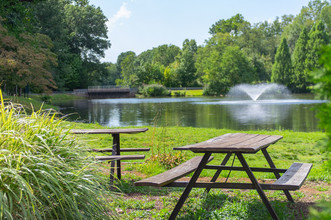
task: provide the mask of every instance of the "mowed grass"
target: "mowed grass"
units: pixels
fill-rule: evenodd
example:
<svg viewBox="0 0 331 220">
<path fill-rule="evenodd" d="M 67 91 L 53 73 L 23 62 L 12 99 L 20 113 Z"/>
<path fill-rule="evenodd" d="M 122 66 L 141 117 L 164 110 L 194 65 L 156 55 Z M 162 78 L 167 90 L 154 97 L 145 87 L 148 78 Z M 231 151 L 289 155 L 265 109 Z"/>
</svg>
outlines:
<svg viewBox="0 0 331 220">
<path fill-rule="evenodd" d="M 203 90 L 171 90 L 171 95 L 174 96 L 175 96 L 175 93 L 185 93 L 185 96 L 203 96 Z"/>
<path fill-rule="evenodd" d="M 170 163 L 177 157 L 183 162 L 197 155 L 189 151 L 185 152 L 174 151 L 173 147 L 196 143 L 227 133 L 235 133 L 239 131 L 220 129 L 181 127 L 149 127 L 148 132 L 137 134 L 121 134 L 121 147 L 129 148 L 142 147 L 151 147 L 151 152 L 130 152 L 121 154 L 146 154 L 146 160 L 138 162 L 133 160 L 128 164 L 124 163 L 123 179 L 116 184 L 120 193 L 117 198 L 110 200 L 110 205 L 117 210 L 119 219 L 167 219 L 175 206 L 183 190 L 182 188 L 163 188 L 159 189 L 151 187 L 136 187 L 132 184 L 137 180 L 163 172 L 170 168 L 166 162 L 167 157 Z M 193 189 L 179 214 L 178 219 L 272 219 L 255 190 L 211 190 L 207 196 L 202 189 Z M 327 158 L 327 152 L 323 152 L 318 144 L 326 135 L 321 132 L 313 132 L 309 133 L 288 131 L 240 131 L 246 133 L 253 133 L 284 136 L 275 144 L 270 146 L 268 150 L 278 168 L 287 168 L 294 162 L 300 162 L 313 163 L 313 167 L 308 177 L 308 181 L 323 181 L 324 185 L 318 188 L 318 197 L 329 201 L 328 193 L 330 180 L 330 174 L 325 165 Z M 301 203 L 290 205 L 281 191 L 268 191 L 267 195 L 270 200 L 280 219 L 303 219 L 307 217 L 308 209 L 303 207 Z M 73 135 L 84 144 L 92 148 L 111 148 L 112 140 L 111 135 Z M 250 166 L 263 167 L 269 167 L 261 152 L 260 153 L 245 156 Z M 247 174 L 232 171 L 229 181 L 234 182 L 241 181 L 244 177 L 247 181 Z M 87 124 L 71 123 L 72 128 L 105 128 L 96 124 Z M 109 164 L 104 162 L 100 164 L 100 174 L 109 179 Z M 273 174 L 255 173 L 258 179 L 274 179 Z M 296 201 L 305 198 L 305 194 L 300 191 L 291 193 Z M 214 154 L 215 159 L 210 164 L 220 164 L 224 155 Z M 202 176 L 207 179 L 214 175 L 214 171 L 203 171 Z M 225 179 L 229 171 L 222 173 L 221 178 Z M 157 160 L 158 157 L 163 160 L 163 164 Z M 235 160 L 234 165 L 239 165 L 238 160 Z M 232 163 L 231 157 L 228 166 Z"/>
<path fill-rule="evenodd" d="M 190 151 L 177 151 L 173 150 L 174 147 L 183 146 L 200 142 L 228 133 L 252 133 L 272 135 L 280 135 L 284 138 L 267 148 L 277 168 L 287 168 L 294 162 L 313 163 L 313 167 L 308 177 L 311 180 L 315 180 L 330 181 L 330 174 L 326 169 L 326 162 L 328 158 L 328 152 L 323 153 L 318 143 L 326 136 L 321 132 L 312 132 L 274 131 L 237 131 L 225 129 L 200 128 L 184 127 L 146 127 L 150 128 L 147 132 L 138 134 L 123 134 L 120 136 L 121 140 L 121 147 L 129 148 L 144 147 L 149 147 L 152 149 L 148 152 L 138 152 L 146 155 L 146 161 L 138 165 L 131 169 L 141 172 L 149 176 L 158 174 L 170 168 L 165 162 L 162 164 L 155 160 L 151 160 L 152 155 L 169 155 L 169 157 L 179 157 L 182 162 L 201 154 L 197 154 Z M 76 135 L 77 138 L 92 148 L 111 148 L 112 140 L 112 135 Z M 247 154 L 245 157 L 250 166 L 263 167 L 269 167 L 261 151 L 256 154 Z M 105 128 L 96 124 L 86 124 L 76 123 L 71 125 L 74 128 Z M 223 154 L 213 154 L 214 159 L 210 164 L 220 164 L 224 156 Z M 274 178 L 273 174 L 263 173 L 257 173 L 257 178 L 270 179 Z M 232 172 L 231 177 L 248 177 L 242 172 Z M 215 171 L 204 171 L 201 176 L 212 176 Z M 239 160 L 235 160 L 234 165 L 240 166 Z M 224 177 L 228 176 L 225 171 Z M 122 154 L 133 154 L 131 152 Z"/>
</svg>

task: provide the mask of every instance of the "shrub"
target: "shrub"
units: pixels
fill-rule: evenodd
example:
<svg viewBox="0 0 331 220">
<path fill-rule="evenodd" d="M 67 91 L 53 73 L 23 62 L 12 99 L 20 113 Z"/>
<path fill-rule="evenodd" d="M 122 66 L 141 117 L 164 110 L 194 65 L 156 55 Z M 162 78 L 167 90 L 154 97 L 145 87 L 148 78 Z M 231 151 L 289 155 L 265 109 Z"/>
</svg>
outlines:
<svg viewBox="0 0 331 220">
<path fill-rule="evenodd" d="M 183 92 L 179 91 L 175 91 L 174 94 L 174 96 L 179 97 L 184 96 L 185 98 L 186 94 L 186 91 L 181 91 Z"/>
<path fill-rule="evenodd" d="M 170 96 L 171 94 L 172 93 L 163 86 L 164 85 L 153 84 L 151 85 L 147 85 L 143 87 L 140 91 L 141 94 L 146 97 L 153 97 Z"/>
<path fill-rule="evenodd" d="M 103 196 L 106 192 L 99 182 L 98 176 L 94 175 L 94 162 L 85 155 L 85 151 L 70 138 L 61 120 L 56 120 L 55 115 L 50 112 L 34 112 L 30 115 L 25 114 L 24 109 L 19 106 L 10 103 L 5 105 L 0 89 L 0 133 L 1 137 L 0 146 L 0 219 L 109 219 L 111 213 L 103 200 Z"/>
</svg>

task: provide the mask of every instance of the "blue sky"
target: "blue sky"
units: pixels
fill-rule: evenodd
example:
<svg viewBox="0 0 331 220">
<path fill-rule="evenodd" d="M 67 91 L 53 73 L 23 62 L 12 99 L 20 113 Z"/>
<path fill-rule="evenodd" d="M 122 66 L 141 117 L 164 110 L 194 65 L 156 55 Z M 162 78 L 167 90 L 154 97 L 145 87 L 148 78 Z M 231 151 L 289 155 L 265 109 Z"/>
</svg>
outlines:
<svg viewBox="0 0 331 220">
<path fill-rule="evenodd" d="M 252 23 L 256 23 L 264 21 L 273 21 L 277 16 L 280 17 L 285 14 L 290 14 L 295 15 L 299 14 L 302 7 L 308 5 L 309 0 L 128 0 L 124 1 L 120 0 L 90 0 L 90 4 L 100 7 L 107 18 L 108 34 L 109 39 L 112 45 L 105 53 L 105 57 L 102 61 L 115 63 L 120 52 L 133 51 L 138 55 L 142 52 L 164 44 L 171 44 L 181 47 L 184 39 L 195 39 L 198 45 L 203 44 L 210 36 L 208 32 L 211 25 L 221 19 L 227 19 L 238 13 L 242 14 L 246 20 Z"/>
</svg>

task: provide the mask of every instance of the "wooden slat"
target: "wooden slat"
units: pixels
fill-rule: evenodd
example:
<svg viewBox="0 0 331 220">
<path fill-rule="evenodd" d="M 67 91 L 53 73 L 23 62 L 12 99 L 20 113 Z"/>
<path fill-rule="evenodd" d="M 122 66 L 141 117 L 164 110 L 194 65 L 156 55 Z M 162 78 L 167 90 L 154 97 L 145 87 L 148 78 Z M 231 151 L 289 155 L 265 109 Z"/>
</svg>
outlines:
<svg viewBox="0 0 331 220">
<path fill-rule="evenodd" d="M 232 152 L 255 153 L 262 148 L 266 147 L 278 141 L 283 136 L 273 135 L 274 136 L 266 135 L 252 134 L 238 133 L 233 134 L 227 134 L 205 141 L 200 143 L 189 145 L 182 147 L 177 147 L 173 150 L 190 150 L 194 152 L 221 152 L 225 153 Z"/>
<path fill-rule="evenodd" d="M 127 160 L 144 159 L 145 157 L 145 155 L 112 155 L 108 156 L 96 156 L 95 159 L 98 160 L 102 161 L 109 160 Z"/>
<path fill-rule="evenodd" d="M 74 129 L 70 130 L 70 133 L 75 134 L 129 134 L 145 132 L 149 129 L 147 128 L 131 128 L 129 129 Z"/>
<path fill-rule="evenodd" d="M 192 186 L 195 188 L 211 188 L 232 189 L 255 189 L 254 185 L 251 183 L 234 183 L 214 182 L 197 182 Z M 297 186 L 276 185 L 274 183 L 268 184 L 261 183 L 260 185 L 263 190 L 298 190 Z M 175 181 L 163 186 L 166 187 L 185 187 L 187 186 L 189 182 L 187 181 Z"/>
<path fill-rule="evenodd" d="M 135 182 L 136 187 L 137 186 L 149 186 L 160 187 L 172 182 L 196 170 L 199 164 L 202 159 L 202 156 L 197 156 L 176 167 L 155 176 L 142 180 Z M 213 158 L 213 157 L 209 157 L 208 162 L 210 162 Z"/>
<path fill-rule="evenodd" d="M 120 151 L 123 152 L 141 151 L 148 151 L 151 149 L 149 148 L 121 148 Z M 110 148 L 105 148 L 103 149 L 91 149 L 91 151 L 98 152 L 111 152 L 114 150 Z"/>
<path fill-rule="evenodd" d="M 276 187 L 284 187 L 284 189 L 293 190 L 299 189 L 300 188 L 311 170 L 312 164 L 308 163 L 293 163 L 287 171 L 274 183 L 272 184 Z"/>
<path fill-rule="evenodd" d="M 127 152 L 142 151 L 150 151 L 150 148 L 121 148 L 120 151 L 123 152 Z"/>
</svg>

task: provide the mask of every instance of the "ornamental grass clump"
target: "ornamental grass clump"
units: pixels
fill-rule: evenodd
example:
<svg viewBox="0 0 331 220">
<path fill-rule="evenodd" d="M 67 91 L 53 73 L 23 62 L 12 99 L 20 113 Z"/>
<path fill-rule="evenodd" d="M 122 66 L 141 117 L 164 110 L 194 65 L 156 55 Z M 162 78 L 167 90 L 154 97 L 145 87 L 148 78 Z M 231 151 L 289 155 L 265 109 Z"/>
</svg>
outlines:
<svg viewBox="0 0 331 220">
<path fill-rule="evenodd" d="M 57 120 L 51 111 L 45 112 L 40 111 L 34 112 L 30 115 L 24 114 L 24 109 L 11 103 L 5 103 L 0 90 L 0 167 L 0 219 L 107 219 L 111 218 L 112 213 L 103 198 L 106 192 L 103 188 L 98 175 L 93 175 L 95 162 L 84 154 L 85 150 L 81 147 L 70 137 L 61 120 Z"/>
</svg>

